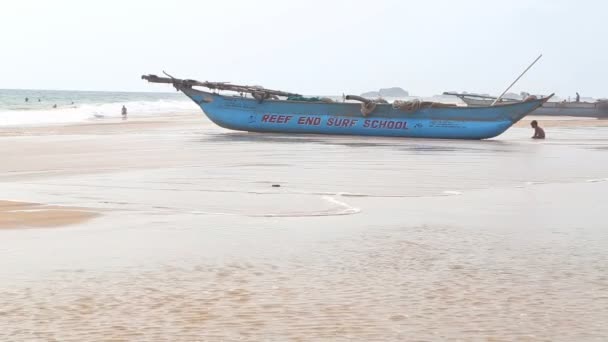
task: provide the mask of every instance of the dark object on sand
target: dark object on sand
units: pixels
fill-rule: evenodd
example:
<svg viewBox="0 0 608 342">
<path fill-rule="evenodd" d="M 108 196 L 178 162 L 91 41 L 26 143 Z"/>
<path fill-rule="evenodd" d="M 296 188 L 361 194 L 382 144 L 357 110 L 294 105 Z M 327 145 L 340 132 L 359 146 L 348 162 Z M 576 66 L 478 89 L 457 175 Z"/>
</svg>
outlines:
<svg viewBox="0 0 608 342">
<path fill-rule="evenodd" d="M 272 187 L 279 188 L 277 187 L 282 187 L 278 184 L 273 184 Z"/>
</svg>

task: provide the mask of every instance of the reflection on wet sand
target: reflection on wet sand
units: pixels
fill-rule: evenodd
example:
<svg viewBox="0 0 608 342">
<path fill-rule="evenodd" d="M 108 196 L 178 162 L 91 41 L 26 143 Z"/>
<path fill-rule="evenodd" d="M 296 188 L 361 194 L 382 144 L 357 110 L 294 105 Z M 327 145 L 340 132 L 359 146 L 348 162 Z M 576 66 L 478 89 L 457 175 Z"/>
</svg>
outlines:
<svg viewBox="0 0 608 342">
<path fill-rule="evenodd" d="M 129 126 L 107 125 L 63 128 L 59 134 L 45 134 L 33 128 L 22 134 L 10 133 L 1 138 L 0 191 L 3 197 L 62 206 L 41 206 L 1 201 L 0 218 L 8 212 L 36 212 L 42 208 L 65 212 L 105 213 L 92 220 L 70 221 L 65 229 L 0 229 L 0 340 L 170 340 L 174 341 L 249 340 L 255 341 L 314 340 L 557 340 L 570 341 L 603 340 L 608 334 L 608 236 L 605 225 L 608 153 L 605 128 L 565 128 L 542 142 L 531 142 L 528 129 L 515 128 L 496 141 L 481 142 L 246 134 L 228 132 L 189 117 L 173 118 L 161 124 L 131 120 Z"/>
</svg>

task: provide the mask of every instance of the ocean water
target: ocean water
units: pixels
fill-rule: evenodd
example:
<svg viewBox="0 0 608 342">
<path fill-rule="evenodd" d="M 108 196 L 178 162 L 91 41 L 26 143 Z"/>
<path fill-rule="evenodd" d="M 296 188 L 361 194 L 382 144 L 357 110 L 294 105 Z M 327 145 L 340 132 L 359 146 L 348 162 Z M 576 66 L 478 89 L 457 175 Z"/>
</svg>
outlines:
<svg viewBox="0 0 608 342">
<path fill-rule="evenodd" d="M 92 121 L 97 121 L 101 119 L 116 118 L 121 117 L 121 109 L 123 105 L 127 107 L 129 116 L 141 117 L 178 113 L 191 113 L 199 108 L 182 94 L 177 92 L 157 93 L 115 92 L 83 91 L 26 90 L 0 90 L 0 126 L 28 125 L 62 123 L 72 123 Z"/>
<path fill-rule="evenodd" d="M 127 106 L 129 117 L 152 117 L 171 114 L 200 113 L 200 108 L 183 94 L 178 92 L 165 92 L 161 93 L 143 92 L 111 92 L 89 91 L 22 90 L 0 89 L 0 127 L 7 126 L 60 124 L 86 122 L 96 122 L 107 119 L 120 118 L 122 105 Z M 451 103 L 463 103 L 455 97 L 437 96 L 418 99 Z M 419 98 L 410 96 L 405 98 L 385 98 L 390 102 L 397 100 L 410 100 Z M 342 96 L 328 96 L 335 101 L 342 101 Z"/>
</svg>

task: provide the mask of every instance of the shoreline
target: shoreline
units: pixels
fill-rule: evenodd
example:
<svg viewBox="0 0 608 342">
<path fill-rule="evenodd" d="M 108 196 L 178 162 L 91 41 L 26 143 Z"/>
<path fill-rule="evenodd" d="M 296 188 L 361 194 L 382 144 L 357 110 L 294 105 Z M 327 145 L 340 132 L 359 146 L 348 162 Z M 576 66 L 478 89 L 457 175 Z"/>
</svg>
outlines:
<svg viewBox="0 0 608 342">
<path fill-rule="evenodd" d="M 168 124 L 183 125 L 191 122 L 200 120 L 203 114 L 187 113 L 169 113 L 162 115 L 155 115 L 131 117 L 124 121 L 121 117 L 92 120 L 81 122 L 59 123 L 52 123 L 0 126 L 0 137 L 8 137 L 30 135 L 37 135 L 41 133 L 48 135 L 77 134 L 83 134 L 90 133 L 94 130 L 96 133 L 100 129 L 112 131 L 113 128 L 140 126 L 138 128 L 161 128 Z"/>
<path fill-rule="evenodd" d="M 541 126 L 546 127 L 570 127 L 574 128 L 581 127 L 608 127 L 608 120 L 601 118 L 591 118 L 593 117 L 586 118 L 566 116 L 562 117 L 550 116 L 538 116 L 530 115 L 521 120 L 513 125 L 512 127 L 522 128 L 521 127 L 530 128 L 530 122 L 534 120 L 538 121 Z"/>
<path fill-rule="evenodd" d="M 114 128 L 118 127 L 155 128 L 160 128 L 164 125 L 169 124 L 174 124 L 178 126 L 194 123 L 198 123 L 202 127 L 206 125 L 211 125 L 216 126 L 202 113 L 191 112 L 187 113 L 169 113 L 161 115 L 155 115 L 131 117 L 124 121 L 119 117 L 85 121 L 81 122 L 29 124 L 0 126 L 0 137 L 22 136 L 30 134 L 45 133 L 49 135 L 56 134 L 72 134 L 87 133 L 91 131 L 91 128 Z M 595 118 L 540 116 L 529 115 L 516 123 L 510 128 L 528 128 L 531 121 L 536 119 L 544 127 L 608 127 L 608 120 L 600 118 Z"/>
</svg>

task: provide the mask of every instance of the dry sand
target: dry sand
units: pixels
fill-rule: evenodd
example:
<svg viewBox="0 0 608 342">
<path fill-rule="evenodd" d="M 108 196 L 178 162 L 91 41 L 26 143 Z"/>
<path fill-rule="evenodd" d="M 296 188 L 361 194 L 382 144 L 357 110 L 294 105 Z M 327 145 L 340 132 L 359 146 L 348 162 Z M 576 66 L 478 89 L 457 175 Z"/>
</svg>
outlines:
<svg viewBox="0 0 608 342">
<path fill-rule="evenodd" d="M 44 205 L 36 203 L 30 203 L 0 200 L 0 229 L 13 228 L 28 228 L 53 227 L 71 225 L 81 223 L 96 216 L 95 212 L 86 210 L 82 208 L 55 206 Z"/>
</svg>

